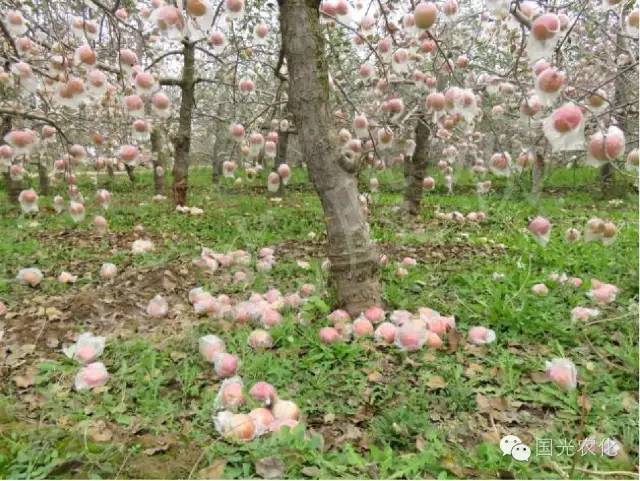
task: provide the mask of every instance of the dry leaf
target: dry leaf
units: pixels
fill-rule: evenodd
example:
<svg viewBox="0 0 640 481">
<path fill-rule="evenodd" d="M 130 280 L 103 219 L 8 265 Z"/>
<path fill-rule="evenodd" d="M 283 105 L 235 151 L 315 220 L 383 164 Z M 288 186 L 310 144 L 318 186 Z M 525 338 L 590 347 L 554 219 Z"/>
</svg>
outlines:
<svg viewBox="0 0 640 481">
<path fill-rule="evenodd" d="M 584 393 L 579 396 L 578 401 L 579 406 L 587 413 L 591 411 L 592 407 L 592 404 L 588 397 L 585 393 Z"/>
<path fill-rule="evenodd" d="M 164 444 L 152 447 L 144 450 L 143 453 L 149 456 L 156 455 L 154 454 L 166 452 L 169 449 L 170 445 L 169 443 L 165 444 Z"/>
<path fill-rule="evenodd" d="M 440 389 L 444 388 L 448 385 L 447 384 L 443 377 L 437 375 L 429 378 L 426 384 L 429 388 L 434 389 Z"/>
<path fill-rule="evenodd" d="M 22 388 L 27 388 L 35 384 L 35 373 L 31 371 L 28 371 L 23 374 L 14 376 L 13 380 L 17 387 Z"/>
<path fill-rule="evenodd" d="M 462 337 L 460 333 L 457 329 L 453 328 L 449 332 L 447 336 L 448 342 L 448 352 L 451 353 L 457 351 Z"/>
<path fill-rule="evenodd" d="M 107 428 L 104 422 L 99 422 L 94 426 L 87 430 L 87 435 L 92 441 L 97 443 L 110 441 L 113 437 L 113 432 Z"/>
<path fill-rule="evenodd" d="M 483 441 L 492 444 L 498 445 L 500 441 L 501 438 L 499 434 L 496 430 L 493 430 L 481 433 L 481 437 Z"/>
<path fill-rule="evenodd" d="M 311 478 L 315 478 L 315 479 L 319 478 L 321 473 L 320 469 L 314 466 L 308 466 L 310 467 L 305 467 L 301 469 L 302 474 Z"/>
<path fill-rule="evenodd" d="M 44 311 L 44 312 L 49 320 L 60 320 L 62 317 L 62 312 L 58 309 L 54 307 L 47 307 Z"/>
<path fill-rule="evenodd" d="M 171 359 L 175 362 L 177 362 L 187 357 L 186 353 L 182 352 L 174 351 L 173 350 L 170 354 Z"/>
<path fill-rule="evenodd" d="M 372 371 L 374 372 L 369 373 L 367 377 L 369 381 L 374 383 L 378 383 L 382 382 L 383 378 L 383 376 L 380 372 L 376 371 Z"/>
<path fill-rule="evenodd" d="M 491 405 L 488 398 L 482 394 L 477 392 L 476 397 L 476 402 L 478 406 L 478 410 L 481 412 L 489 412 L 491 409 Z"/>
<path fill-rule="evenodd" d="M 336 444 L 341 444 L 347 441 L 356 440 L 362 438 L 362 431 L 354 425 L 350 424 L 346 424 L 343 431 L 342 435 L 336 439 Z"/>
<path fill-rule="evenodd" d="M 21 346 L 20 347 L 20 351 L 23 357 L 24 356 L 32 353 L 35 351 L 36 345 L 34 344 L 25 344 Z"/>
<path fill-rule="evenodd" d="M 168 435 L 163 437 L 150 435 L 144 435 L 139 438 L 141 443 L 143 447 L 147 447 L 143 451 L 144 454 L 151 456 L 158 453 L 162 453 L 167 451 L 175 442 L 174 438 Z"/>
<path fill-rule="evenodd" d="M 479 364 L 475 363 L 470 363 L 468 367 L 464 370 L 464 374 L 465 376 L 470 378 L 475 377 L 478 373 L 483 371 L 483 366 Z"/>
<path fill-rule="evenodd" d="M 426 443 L 424 439 L 420 436 L 417 436 L 415 442 L 417 451 L 422 452 L 423 452 L 426 446 Z"/>
<path fill-rule="evenodd" d="M 621 396 L 621 403 L 624 409 L 629 412 L 637 412 L 638 408 L 638 402 L 634 395 L 634 393 L 630 392 L 623 392 Z"/>
<path fill-rule="evenodd" d="M 268 457 L 256 461 L 255 465 L 255 469 L 257 474 L 264 479 L 283 479 L 284 475 L 285 467 L 283 462 L 279 458 L 273 457 Z"/>
<path fill-rule="evenodd" d="M 548 382 L 548 376 L 543 372 L 538 371 L 534 371 L 530 373 L 530 376 L 533 382 L 539 384 Z"/>
<path fill-rule="evenodd" d="M 162 280 L 162 285 L 163 289 L 167 291 L 171 291 L 175 290 L 176 286 L 175 277 L 171 271 L 166 270 L 164 273 Z"/>
<path fill-rule="evenodd" d="M 222 478 L 227 462 L 225 459 L 215 459 L 211 465 L 205 468 L 201 469 L 198 473 L 198 479 L 211 479 L 213 480 L 222 479 Z"/>
<path fill-rule="evenodd" d="M 426 351 L 422 357 L 423 362 L 428 362 L 426 363 L 433 362 L 436 360 L 436 356 L 435 352 L 431 351 Z"/>
</svg>

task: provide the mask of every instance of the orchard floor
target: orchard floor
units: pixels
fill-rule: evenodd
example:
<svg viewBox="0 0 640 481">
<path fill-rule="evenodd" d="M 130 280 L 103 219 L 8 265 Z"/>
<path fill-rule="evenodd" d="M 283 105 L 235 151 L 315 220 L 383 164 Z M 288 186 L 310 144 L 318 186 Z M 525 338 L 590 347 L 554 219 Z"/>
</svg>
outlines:
<svg viewBox="0 0 640 481">
<path fill-rule="evenodd" d="M 478 198 L 469 179 L 460 179 L 453 196 L 439 188 L 425 195 L 420 217 L 411 221 L 394 210 L 400 201 L 401 172 L 378 173 L 383 191 L 372 195 L 371 233 L 391 261 L 382 272 L 386 308 L 412 310 L 424 305 L 454 316 L 463 336 L 471 325 L 485 325 L 497 331 L 497 341 L 485 348 L 473 348 L 462 339 L 439 352 L 426 349 L 408 354 L 375 345 L 371 339 L 324 346 L 317 337 L 332 303 L 320 265 L 324 257 L 324 232 L 320 203 L 298 170 L 281 203 L 266 198 L 264 177 L 237 188 L 225 179 L 212 188 L 208 169 L 192 170 L 191 204 L 203 208 L 205 215 L 194 217 L 175 212 L 169 202 L 153 203 L 150 175 L 141 173 L 135 189 L 122 177 L 109 186 L 114 200 L 107 214 L 111 233 L 100 237 L 91 230 L 94 187 L 80 182 L 89 207 L 86 221 L 76 226 L 67 215 L 54 215 L 49 197 L 41 199 L 39 215 L 27 219 L 0 196 L 0 297 L 9 309 L 0 322 L 0 478 L 242 478 L 267 476 L 300 478 L 638 478 L 638 191 L 620 180 L 603 196 L 593 170 L 559 171 L 549 179 L 539 200 L 528 195 L 526 180 L 499 182 L 493 193 Z M 265 379 L 301 407 L 305 426 L 240 445 L 222 440 L 212 425 L 213 404 L 219 383 L 197 351 L 197 338 L 207 333 L 219 334 L 241 359 L 241 374 L 246 385 Z M 299 313 L 287 313 L 283 324 L 273 329 L 275 349 L 254 353 L 245 342 L 252 327 L 195 317 L 186 295 L 196 285 L 238 300 L 274 287 L 289 293 L 308 281 L 319 289 Z M 266 245 L 275 246 L 277 263 L 270 273 L 255 273 L 247 290 L 232 283 L 229 270 L 206 276 L 190 263 L 204 245 L 218 251 L 245 249 L 253 253 Z M 106 387 L 96 392 L 76 392 L 72 387 L 78 366 L 60 352 L 73 335 L 88 330 L 108 338 L 102 360 L 112 375 Z M 592 305 L 586 294 L 592 277 L 617 285 L 622 292 L 590 323 L 572 323 L 569 312 L 576 305 Z M 563 233 L 570 225 L 581 229 L 592 215 L 613 220 L 620 229 L 616 242 L 608 248 L 599 243 L 565 243 Z M 544 363 L 554 357 L 569 357 L 579 366 L 579 390 L 566 394 L 544 380 Z M 624 450 L 615 458 L 577 451 L 580 440 L 591 435 L 618 439 Z M 539 247 L 526 230 L 528 219 L 541 213 L 553 222 L 552 239 L 546 248 Z M 533 453 L 527 463 L 502 455 L 497 442 L 506 434 L 518 435 Z M 486 211 L 486 222 L 461 224 L 436 220 L 435 211 Z M 156 252 L 134 257 L 130 252 L 136 224 L 142 224 L 156 245 Z M 167 320 L 150 320 L 145 313 L 146 303 L 159 292 L 170 300 L 170 312 Z M 15 276 L 20 267 L 39 266 L 46 278 L 36 290 L 15 283 Z M 553 271 L 584 278 L 584 285 L 576 289 L 548 280 Z M 114 262 L 120 270 L 116 280 L 104 283 L 97 275 L 102 262 Z M 395 276 L 396 262 L 409 255 L 419 262 L 404 279 Z M 80 277 L 75 285 L 61 285 L 55 278 L 64 269 Z M 532 295 L 530 286 L 544 281 L 551 291 L 545 298 Z M 311 263 L 307 271 L 296 264 L 299 260 Z"/>
</svg>

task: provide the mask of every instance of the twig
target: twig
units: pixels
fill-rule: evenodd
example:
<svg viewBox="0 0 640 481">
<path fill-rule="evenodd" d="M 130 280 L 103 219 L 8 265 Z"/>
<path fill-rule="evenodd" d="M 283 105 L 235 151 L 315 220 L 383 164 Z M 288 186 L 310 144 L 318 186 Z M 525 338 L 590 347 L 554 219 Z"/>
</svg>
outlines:
<svg viewBox="0 0 640 481">
<path fill-rule="evenodd" d="M 599 471 L 582 468 L 577 467 L 576 470 L 583 473 L 597 475 L 602 477 L 616 475 L 629 476 L 633 476 L 634 479 L 638 479 L 638 473 L 629 471 Z"/>
<path fill-rule="evenodd" d="M 187 478 L 187 479 L 191 479 L 198 465 L 199 465 L 205 454 L 205 449 L 202 449 L 200 456 L 198 458 L 194 464 Z"/>
<path fill-rule="evenodd" d="M 114 478 L 114 479 L 118 479 L 120 474 L 122 471 L 131 454 L 132 453 L 128 452 L 120 466 Z"/>
</svg>

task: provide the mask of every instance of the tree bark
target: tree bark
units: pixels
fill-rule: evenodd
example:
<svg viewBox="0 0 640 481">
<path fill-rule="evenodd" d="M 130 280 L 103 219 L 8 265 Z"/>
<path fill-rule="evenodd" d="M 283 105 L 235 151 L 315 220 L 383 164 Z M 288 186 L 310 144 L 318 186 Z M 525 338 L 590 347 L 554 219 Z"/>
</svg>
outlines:
<svg viewBox="0 0 640 481">
<path fill-rule="evenodd" d="M 136 177 L 135 179 L 134 167 L 125 163 L 124 166 L 129 179 L 132 183 L 135 183 Z"/>
<path fill-rule="evenodd" d="M 49 174 L 45 159 L 41 158 L 44 156 L 40 155 L 38 161 L 38 169 L 39 185 L 40 195 L 49 195 L 50 189 Z"/>
<path fill-rule="evenodd" d="M 430 136 L 430 129 L 426 123 L 424 115 L 419 115 L 415 129 L 415 148 L 414 153 L 411 158 L 406 160 L 404 164 L 404 172 L 406 184 L 404 199 L 404 206 L 407 212 L 412 215 L 418 215 L 423 193 L 423 181 L 428 163 L 428 152 Z"/>
<path fill-rule="evenodd" d="M 617 125 L 626 135 L 625 126 L 625 113 L 622 106 L 626 104 L 626 87 L 628 80 L 624 74 L 618 76 L 614 82 L 614 98 L 613 102 L 614 110 L 613 116 L 616 120 Z M 600 175 L 601 187 L 603 191 L 609 189 L 614 180 L 614 169 L 610 161 L 600 167 Z M 616 37 L 616 49 L 624 51 L 624 38 L 619 32 Z M 626 65 L 622 67 L 628 67 Z"/>
<path fill-rule="evenodd" d="M 181 82 L 181 100 L 178 131 L 174 143 L 175 149 L 173 172 L 173 191 L 174 201 L 176 205 L 186 205 L 188 185 L 188 179 L 189 157 L 191 141 L 191 128 L 195 89 L 194 76 L 195 52 L 195 45 L 187 40 L 183 41 L 183 68 Z"/>
<path fill-rule="evenodd" d="M 219 158 L 218 159 L 219 151 L 220 140 L 217 135 L 213 146 L 212 153 L 212 157 L 211 161 L 212 167 L 212 183 L 217 184 L 222 174 L 222 164 Z"/>
<path fill-rule="evenodd" d="M 12 179 L 9 173 L 9 168 L 7 167 L 3 172 L 3 176 L 5 180 L 5 185 L 8 201 L 13 204 L 18 204 L 18 198 L 20 193 L 23 188 L 23 184 L 22 181 L 17 181 Z M 9 115 L 2 118 L 2 123 L 0 127 L 0 145 L 4 144 L 4 137 L 12 130 L 12 119 Z"/>
<path fill-rule="evenodd" d="M 280 131 L 278 139 L 276 154 L 273 171 L 277 172 L 278 167 L 282 164 L 287 164 L 287 155 L 289 135 L 288 129 L 287 131 Z M 285 187 L 283 183 L 284 182 L 280 182 L 278 190 L 274 195 L 277 197 L 281 197 L 284 195 Z"/>
<path fill-rule="evenodd" d="M 536 148 L 534 163 L 532 167 L 532 194 L 537 195 L 541 194 L 542 188 L 542 181 L 544 177 L 544 169 L 545 165 L 544 160 L 544 154 L 545 153 Z"/>
<path fill-rule="evenodd" d="M 328 71 L 323 35 L 319 23 L 319 0 L 279 0 L 283 48 L 289 74 L 289 91 L 288 110 L 292 113 L 300 138 L 303 156 L 307 162 L 310 178 L 319 196 L 324 210 L 328 241 L 328 256 L 331 264 L 330 283 L 335 290 L 338 305 L 353 314 L 360 313 L 368 307 L 380 304 L 379 268 L 377 251 L 370 241 L 369 227 L 359 202 L 355 176 L 344 171 L 339 163 L 340 157 L 335 130 L 329 110 L 329 94 Z"/>
<path fill-rule="evenodd" d="M 165 144 L 166 140 L 163 126 L 157 125 L 152 128 L 150 140 L 151 144 L 154 187 L 155 195 L 164 195 L 165 191 L 165 181 L 164 174 L 166 167 L 166 161 L 167 153 Z M 161 168 L 162 173 L 158 173 L 158 168 Z"/>
</svg>

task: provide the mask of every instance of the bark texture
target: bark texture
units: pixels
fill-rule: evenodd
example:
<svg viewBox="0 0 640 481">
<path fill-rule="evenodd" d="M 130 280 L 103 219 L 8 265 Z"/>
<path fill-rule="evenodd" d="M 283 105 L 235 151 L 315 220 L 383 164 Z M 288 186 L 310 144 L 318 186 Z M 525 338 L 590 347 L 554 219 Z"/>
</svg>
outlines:
<svg viewBox="0 0 640 481">
<path fill-rule="evenodd" d="M 273 170 L 277 172 L 278 167 L 282 164 L 287 164 L 287 152 L 288 148 L 289 134 L 288 130 L 286 131 L 279 131 L 279 135 L 278 140 L 275 161 Z M 280 182 L 278 190 L 275 194 L 275 196 L 280 197 L 284 196 L 285 187 L 283 182 Z"/>
<path fill-rule="evenodd" d="M 165 181 L 164 174 L 166 167 L 167 154 L 166 145 L 166 138 L 163 126 L 155 125 L 152 130 L 150 139 L 151 143 L 152 159 L 154 182 L 154 191 L 156 195 L 164 195 L 165 189 Z M 158 173 L 158 167 L 162 168 L 162 173 Z"/>
<path fill-rule="evenodd" d="M 174 201 L 176 205 L 186 205 L 188 185 L 188 179 L 189 157 L 191 141 L 191 130 L 195 85 L 194 78 L 195 74 L 194 70 L 195 58 L 195 45 L 186 40 L 183 42 L 183 67 L 181 83 L 181 100 L 178 131 L 174 141 L 175 153 L 173 172 L 173 191 Z"/>
<path fill-rule="evenodd" d="M 544 152 L 540 148 L 536 149 L 536 150 L 534 163 L 532 167 L 532 194 L 537 195 L 541 194 L 542 188 L 542 184 L 544 176 L 545 165 L 544 160 Z"/>
<path fill-rule="evenodd" d="M 38 160 L 38 168 L 39 186 L 39 190 L 41 195 L 49 195 L 50 191 L 50 181 L 49 174 L 47 166 L 46 159 L 41 155 Z"/>
<path fill-rule="evenodd" d="M 220 150 L 221 140 L 218 136 L 219 131 L 220 130 L 216 129 L 216 135 L 212 150 L 212 156 L 211 160 L 212 166 L 212 181 L 214 184 L 217 183 L 222 175 L 222 162 L 219 156 Z M 217 127 L 217 122 L 215 124 Z"/>
<path fill-rule="evenodd" d="M 125 162 L 124 167 L 125 165 L 125 170 L 128 176 L 129 180 L 133 183 L 135 183 L 136 179 L 134 170 L 135 170 L 134 166 L 126 164 Z"/>
<path fill-rule="evenodd" d="M 330 284 L 335 289 L 339 305 L 353 314 L 361 312 L 368 306 L 380 304 L 380 294 L 377 251 L 370 241 L 369 229 L 364 213 L 359 204 L 356 180 L 353 175 L 347 173 L 339 165 L 340 153 L 335 141 L 336 134 L 329 111 L 329 94 L 328 71 L 323 37 L 319 23 L 319 0 L 280 0 L 280 22 L 284 52 L 289 74 L 289 91 L 288 110 L 292 113 L 311 180 L 320 198 L 324 210 L 328 241 L 328 256 L 331 263 Z"/>
<path fill-rule="evenodd" d="M 619 128 L 627 134 L 625 127 L 626 116 L 623 105 L 626 105 L 626 87 L 629 80 L 624 74 L 617 76 L 614 82 L 614 88 L 615 90 L 613 103 L 615 110 L 613 115 Z M 610 188 L 614 180 L 614 167 L 610 161 L 600 167 L 600 178 L 602 191 L 605 191 Z M 625 51 L 624 38 L 619 32 L 616 37 L 616 46 L 619 51 Z M 623 68 L 628 66 L 626 64 Z"/>
<path fill-rule="evenodd" d="M 5 181 L 5 185 L 8 201 L 14 204 L 18 204 L 18 197 L 23 187 L 22 181 L 13 180 L 9 174 L 9 170 L 8 168 L 3 171 L 3 176 Z M 4 144 L 3 138 L 12 130 L 12 118 L 9 116 L 4 116 L 0 128 L 0 145 Z"/>
<path fill-rule="evenodd" d="M 426 123 L 423 115 L 420 115 L 415 128 L 415 147 L 414 154 L 404 164 L 404 173 L 406 184 L 404 199 L 404 206 L 406 211 L 412 215 L 417 215 L 419 212 L 423 191 L 423 181 L 428 163 L 428 152 L 430 137 L 430 129 Z"/>
</svg>

